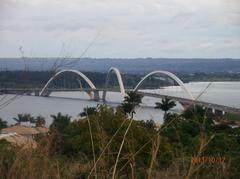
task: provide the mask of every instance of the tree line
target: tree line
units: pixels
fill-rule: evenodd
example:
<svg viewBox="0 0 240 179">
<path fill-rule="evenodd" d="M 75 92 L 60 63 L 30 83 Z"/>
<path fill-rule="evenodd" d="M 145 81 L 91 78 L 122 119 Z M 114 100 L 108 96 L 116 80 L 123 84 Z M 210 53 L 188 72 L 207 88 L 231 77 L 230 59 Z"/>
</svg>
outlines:
<svg viewBox="0 0 240 179">
<path fill-rule="evenodd" d="M 25 178 L 31 176 L 31 178 L 187 178 L 204 178 L 208 179 L 213 178 L 238 178 L 240 175 L 240 167 L 239 163 L 240 159 L 239 151 L 240 145 L 240 128 L 232 128 L 225 124 L 214 124 L 215 116 L 199 106 L 191 106 L 179 114 L 168 111 L 176 104 L 171 100 L 166 98 L 156 104 L 156 108 L 160 109 L 164 111 L 164 119 L 163 123 L 159 128 L 153 120 L 139 121 L 134 120 L 135 111 L 137 106 L 141 103 L 143 97 L 131 91 L 125 98 L 122 104 L 115 108 L 103 105 L 95 107 L 86 107 L 79 115 L 79 119 L 74 119 L 70 116 L 59 113 L 51 116 L 54 122 L 50 125 L 50 133 L 46 136 L 37 139 L 38 145 L 36 149 L 25 149 L 10 145 L 4 141 L 0 140 L 0 174 L 2 178 Z M 196 156 L 203 157 L 226 157 L 225 163 L 204 163 L 194 164 L 191 159 Z"/>
</svg>

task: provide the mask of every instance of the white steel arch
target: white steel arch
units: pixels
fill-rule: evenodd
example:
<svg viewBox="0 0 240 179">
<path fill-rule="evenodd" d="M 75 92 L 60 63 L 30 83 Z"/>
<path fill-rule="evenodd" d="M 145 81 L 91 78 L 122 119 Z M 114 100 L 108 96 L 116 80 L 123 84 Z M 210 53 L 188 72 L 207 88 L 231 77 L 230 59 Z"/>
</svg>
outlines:
<svg viewBox="0 0 240 179">
<path fill-rule="evenodd" d="M 52 76 L 40 92 L 39 95 L 42 96 L 47 88 L 54 79 L 58 76 L 66 72 L 70 72 L 75 74 L 83 78 L 87 83 L 90 87 L 91 89 L 96 90 L 96 88 L 94 84 L 93 84 L 89 78 L 79 71 L 78 70 L 70 69 L 63 69 L 65 70 L 61 70 Z"/>
<path fill-rule="evenodd" d="M 143 77 L 141 81 L 138 83 L 134 89 L 134 92 L 136 92 L 144 81 L 149 77 L 156 74 L 162 74 L 166 75 L 171 78 L 178 83 L 181 87 L 189 96 L 193 101 L 194 99 L 194 98 L 191 93 L 185 86 L 184 84 L 177 76 L 170 72 L 166 71 L 161 71 L 157 70 L 159 71 L 154 71 L 150 73 Z"/>
<path fill-rule="evenodd" d="M 122 98 L 124 98 L 126 95 L 124 86 L 120 71 L 116 68 L 115 67 L 111 67 L 108 71 L 108 73 L 106 79 L 105 85 L 105 89 L 107 89 L 109 84 L 109 78 L 111 73 L 114 72 L 116 74 L 119 85 Z M 107 91 L 105 91 L 107 90 L 103 91 L 102 99 L 103 101 L 105 100 Z"/>
</svg>

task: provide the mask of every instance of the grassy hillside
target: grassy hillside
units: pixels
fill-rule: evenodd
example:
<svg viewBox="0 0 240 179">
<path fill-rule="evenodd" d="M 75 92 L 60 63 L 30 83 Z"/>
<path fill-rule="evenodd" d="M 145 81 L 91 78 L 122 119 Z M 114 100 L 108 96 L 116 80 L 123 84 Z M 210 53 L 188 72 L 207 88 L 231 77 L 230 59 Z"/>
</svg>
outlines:
<svg viewBox="0 0 240 179">
<path fill-rule="evenodd" d="M 115 109 L 104 106 L 99 106 L 97 110 L 86 117 L 83 117 L 79 120 L 70 121 L 70 117 L 59 114 L 53 117 L 54 121 L 50 128 L 51 131 L 49 135 L 37 138 L 38 146 L 36 149 L 29 148 L 27 149 L 15 147 L 4 141 L 0 141 L 0 174 L 1 178 L 102 178 L 205 178 L 238 178 L 240 175 L 240 157 L 239 153 L 240 145 L 240 129 L 232 129 L 227 126 L 221 125 L 216 126 L 213 123 L 214 116 L 199 108 L 190 108 L 180 115 L 174 114 L 168 114 L 165 119 L 164 124 L 158 129 L 153 121 L 135 121 L 126 117 L 126 115 L 119 109 Z M 207 157 L 198 163 L 193 161 L 193 157 Z M 206 160 L 213 156 L 217 160 Z"/>
</svg>

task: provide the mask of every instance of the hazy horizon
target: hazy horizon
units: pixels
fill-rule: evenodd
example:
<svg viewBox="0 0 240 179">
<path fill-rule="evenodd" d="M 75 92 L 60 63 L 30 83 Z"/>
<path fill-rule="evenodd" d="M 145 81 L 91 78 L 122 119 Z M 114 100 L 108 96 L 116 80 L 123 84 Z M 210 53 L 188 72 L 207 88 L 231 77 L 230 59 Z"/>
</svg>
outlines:
<svg viewBox="0 0 240 179">
<path fill-rule="evenodd" d="M 109 58 L 95 59 L 91 58 L 73 59 L 49 58 L 23 58 L 1 59 L 0 57 L 0 70 L 23 70 L 27 68 L 32 71 L 44 70 L 48 70 L 54 68 L 70 68 L 87 71 L 106 72 L 111 67 L 115 67 L 119 68 L 122 72 L 133 73 L 142 73 L 149 72 L 155 70 L 165 70 L 173 72 L 183 72 L 188 73 L 205 72 L 209 73 L 214 72 L 227 72 L 240 73 L 240 59 L 175 59 L 155 59 L 151 58 L 147 59 L 140 58 L 136 59 L 113 59 Z"/>
<path fill-rule="evenodd" d="M 129 59 L 130 60 L 144 59 L 149 60 L 147 59 L 160 60 L 196 60 L 228 60 L 226 59 L 233 60 L 240 60 L 240 57 L 233 58 L 229 57 L 219 57 L 215 58 L 201 57 L 62 57 L 52 56 L 48 57 L 40 56 L 33 57 L 27 56 L 23 56 L 25 57 L 0 57 L 1 61 L 3 59 L 39 59 L 53 59 L 51 60 L 62 59 L 68 60 L 75 59 L 83 60 L 90 59 L 99 60 L 106 59 L 110 59 L 115 60 L 113 59 L 119 60 L 123 59 L 125 60 Z"/>
</svg>

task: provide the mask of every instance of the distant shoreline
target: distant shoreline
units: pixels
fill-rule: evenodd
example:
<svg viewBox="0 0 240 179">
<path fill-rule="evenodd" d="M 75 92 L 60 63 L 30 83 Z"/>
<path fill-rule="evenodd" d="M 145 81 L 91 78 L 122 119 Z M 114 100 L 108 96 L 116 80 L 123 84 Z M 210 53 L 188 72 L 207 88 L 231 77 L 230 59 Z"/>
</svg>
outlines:
<svg viewBox="0 0 240 179">
<path fill-rule="evenodd" d="M 67 59 L 59 58 L 0 58 L 0 71 L 6 71 L 23 70 L 27 69 L 29 71 L 48 71 L 52 69 L 57 67 L 64 68 L 73 68 L 82 71 L 102 72 L 106 72 L 111 67 L 116 67 L 123 73 L 137 74 L 141 74 L 150 72 L 154 70 L 164 70 L 169 71 L 175 73 L 184 73 L 188 74 L 193 73 L 240 73 L 240 59 L 224 58 L 213 58 L 209 59 L 205 58 L 145 58 L 127 59 L 119 58 L 121 59 L 111 58 L 81 58 L 83 59 L 75 58 L 65 58 Z"/>
</svg>

